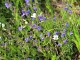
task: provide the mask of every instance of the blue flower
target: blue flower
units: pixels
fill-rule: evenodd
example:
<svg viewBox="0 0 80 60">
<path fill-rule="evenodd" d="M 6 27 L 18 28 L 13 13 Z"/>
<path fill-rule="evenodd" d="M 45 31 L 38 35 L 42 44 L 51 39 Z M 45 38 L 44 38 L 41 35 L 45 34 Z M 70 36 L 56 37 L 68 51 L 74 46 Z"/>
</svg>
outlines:
<svg viewBox="0 0 80 60">
<path fill-rule="evenodd" d="M 38 16 L 38 17 L 41 22 L 43 20 L 43 16 L 41 15 Z"/>
<path fill-rule="evenodd" d="M 30 37 L 31 40 L 32 38 L 32 36 L 28 36 Z"/>
<path fill-rule="evenodd" d="M 19 32 L 20 31 L 24 29 L 22 27 L 18 27 Z"/>
<path fill-rule="evenodd" d="M 37 26 L 36 30 L 37 28 L 37 30 L 41 30 L 41 26 Z"/>
<path fill-rule="evenodd" d="M 29 5 L 29 0 L 25 0 L 26 4 Z"/>
<path fill-rule="evenodd" d="M 22 18 L 25 14 L 25 11 L 23 9 L 22 12 Z"/>
<path fill-rule="evenodd" d="M 58 35 L 60 33 L 56 31 L 54 34 L 54 35 Z"/>
<path fill-rule="evenodd" d="M 67 11 L 71 14 L 72 14 L 72 11 L 70 10 Z"/>
<path fill-rule="evenodd" d="M 66 26 L 67 28 L 69 25 L 67 21 Z"/>
<path fill-rule="evenodd" d="M 50 32 L 47 32 L 48 38 L 50 36 Z"/>
<path fill-rule="evenodd" d="M 29 40 L 29 38 L 25 38 L 25 41 L 28 42 Z"/>
<path fill-rule="evenodd" d="M 6 46 L 6 43 L 3 43 L 2 46 Z"/>
<path fill-rule="evenodd" d="M 61 37 L 65 37 L 65 33 L 63 33 L 62 32 Z"/>
<path fill-rule="evenodd" d="M 68 7 L 66 7 L 63 9 L 67 11 L 68 9 Z"/>
<path fill-rule="evenodd" d="M 57 47 L 58 46 L 59 47 L 63 44 L 58 43 Z"/>
<path fill-rule="evenodd" d="M 30 58 L 27 58 L 27 60 L 30 60 Z"/>
<path fill-rule="evenodd" d="M 38 25 L 34 24 L 32 26 L 33 29 L 37 28 L 37 26 Z"/>
<path fill-rule="evenodd" d="M 67 42 L 67 40 L 64 40 L 63 43 L 66 44 Z"/>
<path fill-rule="evenodd" d="M 22 18 L 25 14 L 27 17 L 30 12 L 30 10 L 24 11 L 23 9 L 22 12 Z"/>
<path fill-rule="evenodd" d="M 40 36 L 41 37 L 44 35 L 41 33 Z"/>
<path fill-rule="evenodd" d="M 30 10 L 27 10 L 25 13 L 25 14 L 27 17 L 30 12 Z"/>
<path fill-rule="evenodd" d="M 36 7 L 33 8 L 35 12 L 37 9 Z"/>
<path fill-rule="evenodd" d="M 56 20 L 56 17 L 54 15 L 53 20 Z"/>
<path fill-rule="evenodd" d="M 10 8 L 10 4 L 6 2 L 5 4 L 6 8 Z"/>
<path fill-rule="evenodd" d="M 46 17 L 43 17 L 44 20 L 46 20 Z"/>
<path fill-rule="evenodd" d="M 74 32 L 70 32 L 70 35 L 74 34 L 72 33 Z"/>
<path fill-rule="evenodd" d="M 41 40 L 44 40 L 44 37 L 42 37 Z"/>
</svg>

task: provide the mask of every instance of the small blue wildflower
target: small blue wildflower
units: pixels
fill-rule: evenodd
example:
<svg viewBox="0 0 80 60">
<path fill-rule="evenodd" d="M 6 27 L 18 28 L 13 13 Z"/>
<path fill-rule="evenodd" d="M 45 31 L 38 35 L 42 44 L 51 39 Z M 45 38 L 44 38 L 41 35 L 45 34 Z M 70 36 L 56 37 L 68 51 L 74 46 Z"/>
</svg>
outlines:
<svg viewBox="0 0 80 60">
<path fill-rule="evenodd" d="M 67 28 L 69 25 L 67 21 L 66 26 Z"/>
<path fill-rule="evenodd" d="M 44 37 L 42 37 L 41 40 L 44 40 Z"/>
<path fill-rule="evenodd" d="M 33 8 L 35 12 L 37 9 L 36 7 Z"/>
<path fill-rule="evenodd" d="M 26 4 L 29 5 L 29 0 L 25 0 Z"/>
<path fill-rule="evenodd" d="M 12 5 L 15 3 L 11 2 L 9 3 Z"/>
<path fill-rule="evenodd" d="M 70 35 L 73 35 L 73 32 L 70 32 Z"/>
<path fill-rule="evenodd" d="M 37 28 L 37 25 L 35 24 L 33 24 L 32 27 L 32 28 L 36 29 L 34 28 Z"/>
<path fill-rule="evenodd" d="M 68 9 L 68 7 L 66 7 L 63 9 L 67 11 Z"/>
<path fill-rule="evenodd" d="M 6 46 L 6 43 L 3 43 L 2 46 Z"/>
<path fill-rule="evenodd" d="M 24 11 L 23 9 L 22 12 L 22 18 L 25 14 L 27 17 L 30 12 L 30 10 Z"/>
<path fill-rule="evenodd" d="M 30 39 L 32 39 L 32 36 L 30 36 Z"/>
<path fill-rule="evenodd" d="M 44 20 L 46 20 L 46 17 L 43 17 Z"/>
<path fill-rule="evenodd" d="M 22 18 L 25 14 L 25 11 L 23 9 L 22 12 Z"/>
<path fill-rule="evenodd" d="M 22 27 L 18 27 L 19 32 L 20 31 L 24 29 Z"/>
<path fill-rule="evenodd" d="M 43 20 L 43 16 L 41 15 L 38 16 L 38 17 L 41 22 Z"/>
<path fill-rule="evenodd" d="M 58 35 L 60 33 L 56 31 L 55 34 L 56 35 Z"/>
<path fill-rule="evenodd" d="M 40 36 L 41 37 L 44 35 L 41 33 Z"/>
<path fill-rule="evenodd" d="M 56 20 L 56 17 L 54 15 L 53 20 Z"/>
<path fill-rule="evenodd" d="M 25 41 L 28 42 L 29 40 L 29 38 L 25 38 Z"/>
<path fill-rule="evenodd" d="M 41 30 L 41 26 L 37 26 L 36 30 L 37 28 L 37 30 Z"/>
<path fill-rule="evenodd" d="M 27 10 L 28 13 L 30 13 L 30 10 Z"/>
<path fill-rule="evenodd" d="M 64 40 L 63 43 L 66 44 L 67 42 L 67 40 Z"/>
<path fill-rule="evenodd" d="M 48 38 L 50 36 L 50 32 L 47 32 Z"/>
<path fill-rule="evenodd" d="M 5 4 L 6 8 L 10 8 L 10 4 L 6 2 Z"/>
<path fill-rule="evenodd" d="M 30 10 L 27 10 L 25 13 L 25 14 L 27 17 L 30 12 Z"/>
<path fill-rule="evenodd" d="M 61 45 L 59 42 L 57 46 L 60 47 Z"/>
<path fill-rule="evenodd" d="M 65 33 L 63 33 L 62 32 L 61 37 L 65 37 Z"/>
<path fill-rule="evenodd" d="M 30 58 L 27 58 L 27 60 L 30 60 Z"/>
<path fill-rule="evenodd" d="M 72 14 L 72 11 L 70 10 L 67 11 L 71 14 Z"/>
</svg>

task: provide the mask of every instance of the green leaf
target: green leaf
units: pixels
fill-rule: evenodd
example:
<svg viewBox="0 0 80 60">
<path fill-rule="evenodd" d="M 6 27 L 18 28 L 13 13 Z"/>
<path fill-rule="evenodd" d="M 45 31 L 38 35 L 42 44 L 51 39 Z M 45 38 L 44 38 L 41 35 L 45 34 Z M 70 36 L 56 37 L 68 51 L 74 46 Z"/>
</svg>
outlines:
<svg viewBox="0 0 80 60">
<path fill-rule="evenodd" d="M 2 23 L 6 23 L 6 18 L 4 16 L 0 16 L 0 22 Z"/>
<path fill-rule="evenodd" d="M 57 56 L 56 58 L 56 55 L 53 55 L 51 59 L 52 60 L 56 60 Z"/>
</svg>

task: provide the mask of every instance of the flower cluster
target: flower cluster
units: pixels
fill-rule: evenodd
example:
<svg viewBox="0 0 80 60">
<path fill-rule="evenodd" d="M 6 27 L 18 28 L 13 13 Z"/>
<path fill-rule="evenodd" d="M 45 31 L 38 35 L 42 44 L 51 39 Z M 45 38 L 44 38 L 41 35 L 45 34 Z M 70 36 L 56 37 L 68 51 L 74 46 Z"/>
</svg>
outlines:
<svg viewBox="0 0 80 60">
<path fill-rule="evenodd" d="M 64 10 L 71 14 L 72 14 L 72 10 L 68 9 L 72 6 L 70 5 L 68 5 L 68 6 L 64 8 Z"/>
<path fill-rule="evenodd" d="M 10 8 L 11 4 L 6 2 L 5 4 L 6 8 Z"/>
<path fill-rule="evenodd" d="M 13 18 L 15 22 L 14 23 L 13 25 L 8 25 L 7 24 L 6 25 L 3 23 L 0 23 L 0 26 L 3 28 L 5 28 L 6 26 L 7 25 L 7 26 L 6 30 L 7 29 L 6 31 L 8 31 L 2 35 L 5 36 L 7 32 L 7 34 L 7 35 L 3 44 L 3 45 L 7 46 L 6 45 L 14 46 L 12 47 L 15 48 L 17 46 L 18 49 L 17 50 L 19 54 L 21 50 L 23 54 L 24 51 L 24 58 L 26 55 L 27 60 L 28 60 L 32 59 L 28 57 L 33 57 L 34 59 L 32 60 L 38 60 L 34 57 L 36 56 L 39 57 L 36 55 L 40 54 L 41 56 L 43 53 L 46 57 L 48 54 L 48 58 L 52 58 L 49 56 L 55 55 L 53 54 L 57 54 L 59 48 L 60 53 L 63 50 L 65 49 L 63 47 L 68 45 L 67 43 L 71 42 L 68 40 L 72 39 L 74 33 L 73 32 L 71 29 L 72 29 L 72 26 L 69 24 L 72 22 L 66 21 L 68 19 L 65 19 L 66 17 L 65 18 L 61 16 L 61 18 L 58 18 L 58 16 L 51 16 L 51 17 L 43 13 L 42 12 L 38 7 L 38 5 L 36 4 L 38 4 L 37 0 L 24 0 L 25 2 L 25 7 L 21 6 L 20 6 L 18 10 L 20 9 L 20 15 L 18 12 L 14 13 L 13 11 L 15 10 L 16 12 L 16 9 L 12 10 L 14 17 L 15 18 Z M 10 7 L 13 8 L 13 7 L 16 8 L 14 4 L 12 7 L 11 7 L 11 3 L 7 2 L 5 2 L 5 6 L 8 10 Z M 71 14 L 72 14 L 72 10 L 68 9 L 71 7 L 69 6 L 68 6 L 64 8 L 64 10 Z M 2 38 L 4 37 L 0 36 L 0 40 L 2 40 Z M 8 40 L 9 40 L 7 44 L 6 41 Z M 15 51 L 13 48 L 14 53 Z M 21 1 L 18 2 L 21 3 Z M 57 52 L 54 51 L 58 50 L 57 51 Z M 10 27 L 9 29 L 8 26 Z M 10 36 L 9 38 L 7 37 Z M 43 59 L 38 59 L 41 60 Z M 17 26 L 17 30 L 16 28 Z M 12 48 L 11 46 L 10 48 Z M 11 53 L 13 53 L 12 51 Z M 42 54 L 41 54 L 39 53 L 42 53 Z M 66 53 L 65 55 L 67 55 Z M 57 44 L 54 44 L 55 43 Z M 10 45 L 11 44 L 13 45 Z"/>
</svg>

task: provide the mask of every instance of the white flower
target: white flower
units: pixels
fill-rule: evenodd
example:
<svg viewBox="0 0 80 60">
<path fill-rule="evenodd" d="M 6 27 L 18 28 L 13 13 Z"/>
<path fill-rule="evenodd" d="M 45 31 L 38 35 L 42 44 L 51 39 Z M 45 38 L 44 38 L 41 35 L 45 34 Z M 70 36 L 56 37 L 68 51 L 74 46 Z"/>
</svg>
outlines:
<svg viewBox="0 0 80 60">
<path fill-rule="evenodd" d="M 25 20 L 25 24 L 28 24 L 27 20 L 26 22 Z"/>
<path fill-rule="evenodd" d="M 2 23 L 2 28 L 6 27 L 4 26 L 6 25 Z"/>
<path fill-rule="evenodd" d="M 33 13 L 31 17 L 34 18 L 36 18 L 36 13 Z"/>
<path fill-rule="evenodd" d="M 58 38 L 59 40 L 58 35 L 53 35 L 53 39 L 56 40 L 58 40 Z"/>
</svg>

